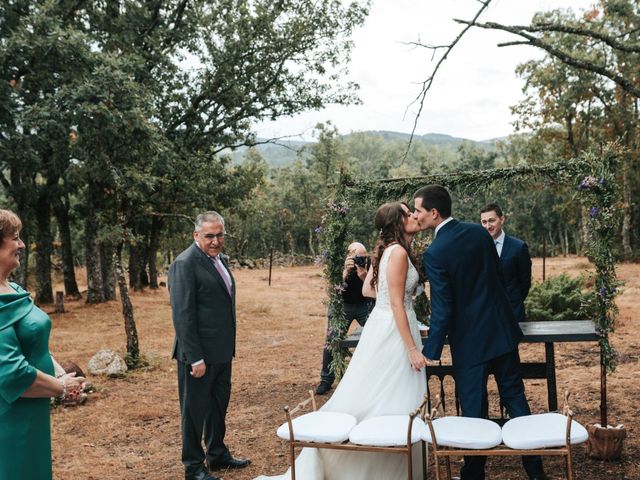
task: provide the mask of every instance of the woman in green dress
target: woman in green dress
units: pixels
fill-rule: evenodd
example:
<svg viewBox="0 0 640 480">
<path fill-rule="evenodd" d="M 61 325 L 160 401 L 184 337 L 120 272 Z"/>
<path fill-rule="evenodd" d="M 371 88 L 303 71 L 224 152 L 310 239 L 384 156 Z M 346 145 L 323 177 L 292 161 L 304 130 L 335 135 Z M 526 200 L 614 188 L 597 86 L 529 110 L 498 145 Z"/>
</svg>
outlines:
<svg viewBox="0 0 640 480">
<path fill-rule="evenodd" d="M 20 238 L 21 221 L 12 211 L 0 209 L 0 480 L 26 479 L 31 480 L 52 480 L 50 420 L 49 411 L 50 397 L 69 398 L 78 397 L 85 379 L 69 373 L 55 377 L 54 361 L 49 351 L 48 344 L 51 323 L 49 317 L 34 304 L 29 294 L 16 284 L 8 281 L 10 273 L 19 266 L 20 253 L 26 247 Z"/>
</svg>

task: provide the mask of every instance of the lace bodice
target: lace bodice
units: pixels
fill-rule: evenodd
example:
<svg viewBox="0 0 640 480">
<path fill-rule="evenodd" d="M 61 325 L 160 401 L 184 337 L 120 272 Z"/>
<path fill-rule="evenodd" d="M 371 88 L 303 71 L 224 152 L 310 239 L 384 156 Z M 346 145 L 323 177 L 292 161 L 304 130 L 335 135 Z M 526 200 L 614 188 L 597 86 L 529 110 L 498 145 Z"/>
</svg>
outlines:
<svg viewBox="0 0 640 480">
<path fill-rule="evenodd" d="M 383 253 L 380 263 L 378 275 L 378 284 L 376 302 L 376 307 L 385 307 L 390 308 L 390 302 L 386 270 L 391 251 L 395 248 L 401 248 L 397 243 L 387 248 Z M 408 269 L 405 284 L 404 305 L 407 312 L 412 311 L 413 307 L 412 297 L 419 281 L 419 275 L 416 269 L 407 257 Z"/>
</svg>

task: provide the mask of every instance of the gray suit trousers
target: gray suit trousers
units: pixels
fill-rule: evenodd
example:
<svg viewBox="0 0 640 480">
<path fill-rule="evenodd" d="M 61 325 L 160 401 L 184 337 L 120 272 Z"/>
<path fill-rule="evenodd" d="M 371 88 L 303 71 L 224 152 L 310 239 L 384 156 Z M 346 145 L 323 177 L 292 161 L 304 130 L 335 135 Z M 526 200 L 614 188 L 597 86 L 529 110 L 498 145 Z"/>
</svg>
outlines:
<svg viewBox="0 0 640 480">
<path fill-rule="evenodd" d="M 206 374 L 200 378 L 195 378 L 190 375 L 191 365 L 177 361 L 182 434 L 182 460 L 186 474 L 194 474 L 199 472 L 203 469 L 205 458 L 209 464 L 221 463 L 231 458 L 231 454 L 224 443 L 225 429 L 225 419 L 231 391 L 231 380 L 232 362 L 206 365 Z M 202 446 L 203 434 L 206 448 L 206 456 Z"/>
</svg>

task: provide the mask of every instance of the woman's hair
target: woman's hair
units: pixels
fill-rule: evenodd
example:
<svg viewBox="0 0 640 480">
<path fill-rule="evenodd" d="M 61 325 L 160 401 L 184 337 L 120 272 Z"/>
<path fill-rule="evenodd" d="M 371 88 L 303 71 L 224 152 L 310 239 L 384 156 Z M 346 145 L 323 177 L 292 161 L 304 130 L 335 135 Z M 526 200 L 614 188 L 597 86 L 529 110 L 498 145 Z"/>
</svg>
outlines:
<svg viewBox="0 0 640 480">
<path fill-rule="evenodd" d="M 411 246 L 407 242 L 404 235 L 405 231 L 404 226 L 404 221 L 407 216 L 402 206 L 410 207 L 404 202 L 393 202 L 386 203 L 379 207 L 375 216 L 375 225 L 379 235 L 373 250 L 372 257 L 372 263 L 373 273 L 371 281 L 371 285 L 374 289 L 378 282 L 379 264 L 385 250 L 391 243 L 397 243 L 403 247 L 407 252 L 411 261 L 415 266 L 415 262 L 411 255 Z"/>
<path fill-rule="evenodd" d="M 9 210 L 4 209 L 0 209 L 0 247 L 3 244 L 5 237 L 13 236 L 21 230 L 22 226 L 22 222 L 16 214 Z"/>
</svg>

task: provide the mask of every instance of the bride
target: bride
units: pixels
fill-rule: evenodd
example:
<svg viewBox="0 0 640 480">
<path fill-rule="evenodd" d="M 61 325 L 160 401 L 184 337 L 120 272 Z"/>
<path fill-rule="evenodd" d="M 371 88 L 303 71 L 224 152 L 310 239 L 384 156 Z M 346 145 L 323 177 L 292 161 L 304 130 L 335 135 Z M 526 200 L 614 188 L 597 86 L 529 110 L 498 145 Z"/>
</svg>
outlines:
<svg viewBox="0 0 640 480">
<path fill-rule="evenodd" d="M 365 325 L 359 342 L 343 378 L 331 398 L 320 410 L 349 413 L 361 421 L 372 416 L 407 414 L 419 405 L 426 391 L 426 378 L 423 370 L 427 359 L 421 354 L 421 343 L 418 325 L 412 305 L 412 295 L 420 279 L 410 255 L 410 247 L 413 237 L 420 229 L 415 217 L 405 203 L 395 202 L 382 205 L 376 212 L 375 224 L 380 234 L 373 252 L 372 265 L 364 282 L 363 295 L 377 297 L 376 304 Z M 406 457 L 401 455 L 304 448 L 296 460 L 296 477 L 305 480 L 398 480 L 406 478 Z M 422 471 L 421 455 L 415 454 L 413 467 L 415 477 L 420 476 Z M 276 477 L 260 476 L 256 480 L 276 479 L 287 480 L 291 478 L 288 470 L 284 475 Z"/>
</svg>

